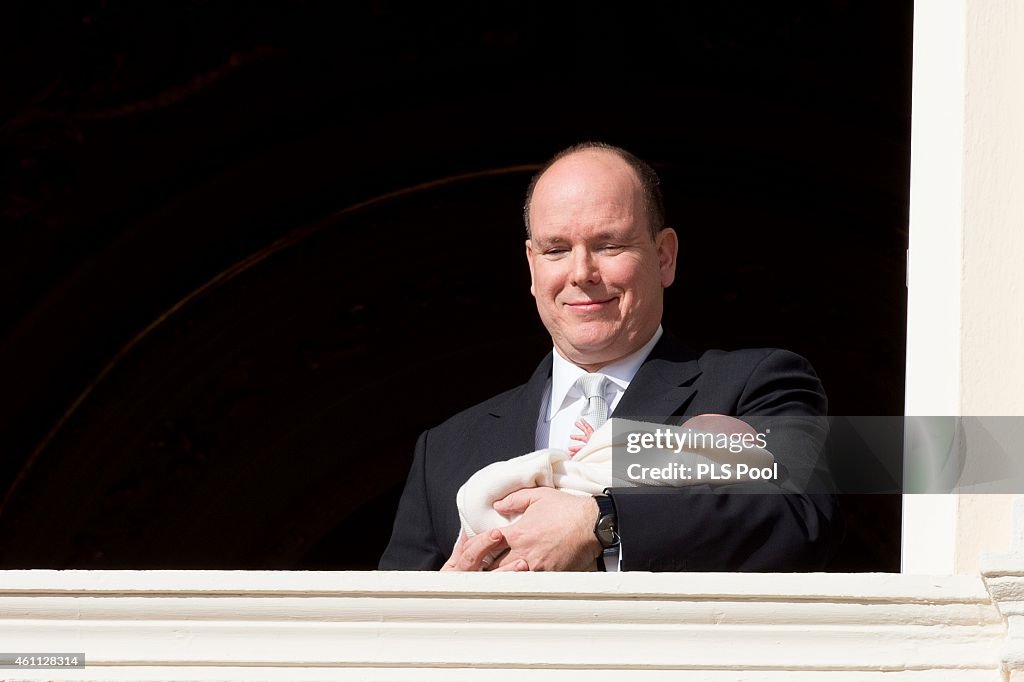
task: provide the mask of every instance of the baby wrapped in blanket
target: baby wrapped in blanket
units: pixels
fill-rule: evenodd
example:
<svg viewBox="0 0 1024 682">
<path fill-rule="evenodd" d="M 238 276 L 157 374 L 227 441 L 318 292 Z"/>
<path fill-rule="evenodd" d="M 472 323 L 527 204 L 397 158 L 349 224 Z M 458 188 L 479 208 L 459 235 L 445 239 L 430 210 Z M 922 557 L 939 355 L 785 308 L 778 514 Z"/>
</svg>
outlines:
<svg viewBox="0 0 1024 682">
<path fill-rule="evenodd" d="M 749 479 L 735 476 L 711 481 L 694 477 L 688 480 L 655 478 L 648 476 L 624 479 L 613 477 L 612 452 L 626 457 L 629 434 L 652 434 L 652 441 L 658 430 L 664 435 L 667 429 L 679 437 L 668 442 L 706 443 L 711 446 L 691 447 L 676 452 L 676 448 L 644 448 L 643 467 L 662 468 L 673 463 L 684 464 L 696 472 L 699 464 L 719 465 L 745 463 L 752 468 L 771 467 L 775 458 L 765 449 L 755 446 L 732 452 L 729 448 L 715 447 L 715 434 L 757 434 L 750 426 L 736 418 L 720 415 L 700 415 L 689 420 L 680 427 L 621 419 L 611 419 L 595 431 L 585 423 L 577 423 L 583 433 L 572 437 L 585 444 L 566 450 L 547 448 L 489 465 L 476 473 L 458 490 L 457 499 L 462 535 L 469 537 L 516 522 L 520 515 L 504 516 L 493 510 L 493 504 L 516 490 L 535 487 L 552 487 L 575 495 L 598 495 L 610 487 L 701 485 L 735 483 Z M 692 438 L 696 434 L 711 434 L 710 438 Z"/>
</svg>

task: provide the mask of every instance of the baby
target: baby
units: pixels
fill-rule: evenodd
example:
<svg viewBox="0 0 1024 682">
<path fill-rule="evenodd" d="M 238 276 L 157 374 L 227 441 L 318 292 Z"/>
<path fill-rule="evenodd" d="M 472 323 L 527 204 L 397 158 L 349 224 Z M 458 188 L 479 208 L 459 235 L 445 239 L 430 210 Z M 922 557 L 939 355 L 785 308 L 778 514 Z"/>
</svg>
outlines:
<svg viewBox="0 0 1024 682">
<path fill-rule="evenodd" d="M 547 448 L 508 460 L 493 463 L 474 474 L 457 492 L 457 503 L 461 524 L 460 540 L 515 522 L 520 516 L 505 517 L 493 509 L 493 504 L 515 490 L 534 487 L 551 487 L 576 495 L 598 495 L 609 487 L 707 485 L 707 480 L 621 479 L 613 477 L 612 452 L 616 447 L 621 457 L 630 434 L 663 432 L 667 429 L 677 430 L 681 436 L 685 432 L 701 432 L 715 434 L 757 434 L 753 428 L 737 418 L 715 414 L 705 414 L 691 418 L 679 427 L 613 418 L 596 430 L 582 418 L 575 423 L 580 432 L 569 436 L 575 443 L 566 450 Z M 702 463 L 715 464 L 742 462 L 754 467 L 771 466 L 775 459 L 769 451 L 757 447 L 747 448 L 738 453 L 712 446 L 681 451 L 645 449 L 644 464 L 656 468 L 674 462 L 695 466 Z M 739 482 L 738 478 L 716 480 L 718 484 Z"/>
</svg>

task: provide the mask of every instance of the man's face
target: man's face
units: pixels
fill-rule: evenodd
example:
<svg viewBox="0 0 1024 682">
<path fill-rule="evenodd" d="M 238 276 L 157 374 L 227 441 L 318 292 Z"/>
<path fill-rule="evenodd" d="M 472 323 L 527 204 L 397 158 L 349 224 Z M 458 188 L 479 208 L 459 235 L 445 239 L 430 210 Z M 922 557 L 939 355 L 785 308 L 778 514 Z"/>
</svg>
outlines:
<svg viewBox="0 0 1024 682">
<path fill-rule="evenodd" d="M 541 318 L 559 352 L 570 361 L 591 371 L 636 351 L 651 338 L 660 323 L 663 306 L 663 289 L 673 282 L 678 244 L 674 230 L 663 229 L 654 240 L 650 237 L 641 187 L 631 168 L 618 156 L 602 150 L 585 150 L 559 160 L 537 181 L 530 207 L 531 238 L 525 243 L 532 281 L 531 289 Z"/>
</svg>

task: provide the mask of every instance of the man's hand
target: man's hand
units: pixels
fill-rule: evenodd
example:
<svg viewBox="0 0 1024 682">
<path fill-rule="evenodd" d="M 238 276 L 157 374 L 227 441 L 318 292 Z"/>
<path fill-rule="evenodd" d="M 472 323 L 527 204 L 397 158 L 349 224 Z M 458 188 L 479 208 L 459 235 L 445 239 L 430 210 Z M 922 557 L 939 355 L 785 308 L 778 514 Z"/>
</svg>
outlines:
<svg viewBox="0 0 1024 682">
<path fill-rule="evenodd" d="M 462 532 L 451 557 L 445 562 L 440 571 L 480 571 L 484 570 L 507 571 L 524 571 L 529 569 L 524 560 L 498 561 L 494 557 L 500 557 L 509 547 L 500 529 L 494 529 L 489 532 L 469 538 Z"/>
<path fill-rule="evenodd" d="M 499 534 L 503 536 L 503 545 L 509 548 L 509 552 L 495 562 L 495 566 L 502 570 L 523 560 L 530 571 L 596 571 L 596 559 L 601 553 L 601 547 L 593 531 L 599 508 L 592 496 L 579 496 L 544 487 L 519 489 L 494 504 L 494 509 L 503 515 L 523 514 L 521 518 L 511 525 L 501 529 Z"/>
</svg>

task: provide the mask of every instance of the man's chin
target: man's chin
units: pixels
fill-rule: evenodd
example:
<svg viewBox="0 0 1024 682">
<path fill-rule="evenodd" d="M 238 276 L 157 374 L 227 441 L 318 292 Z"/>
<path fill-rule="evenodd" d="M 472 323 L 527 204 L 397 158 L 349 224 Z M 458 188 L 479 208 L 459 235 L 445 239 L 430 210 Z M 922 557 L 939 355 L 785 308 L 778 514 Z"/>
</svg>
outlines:
<svg viewBox="0 0 1024 682">
<path fill-rule="evenodd" d="M 612 340 L 604 339 L 580 338 L 558 347 L 564 357 L 575 364 L 582 366 L 589 366 L 609 363 L 619 358 Z"/>
</svg>

